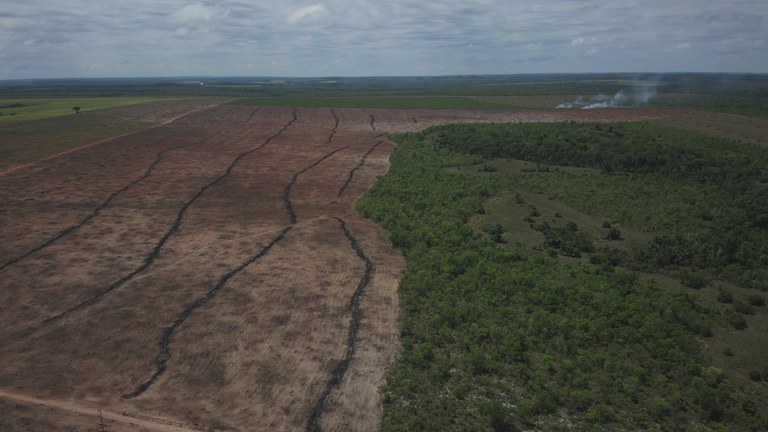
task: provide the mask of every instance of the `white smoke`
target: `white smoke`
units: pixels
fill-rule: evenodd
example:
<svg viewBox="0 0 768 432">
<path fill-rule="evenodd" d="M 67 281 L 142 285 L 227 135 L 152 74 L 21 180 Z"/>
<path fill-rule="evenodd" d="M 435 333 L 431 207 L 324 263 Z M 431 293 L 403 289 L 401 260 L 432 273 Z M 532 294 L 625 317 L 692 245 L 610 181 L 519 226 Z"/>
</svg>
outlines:
<svg viewBox="0 0 768 432">
<path fill-rule="evenodd" d="M 593 109 L 608 108 L 626 106 L 642 106 L 646 105 L 656 96 L 658 89 L 658 78 L 652 82 L 634 86 L 631 93 L 627 94 L 623 90 L 619 90 L 614 96 L 608 96 L 603 94 L 599 94 L 588 99 L 579 97 L 572 101 L 565 102 L 557 106 L 558 109 L 570 109 L 574 108 L 589 109 Z"/>
</svg>

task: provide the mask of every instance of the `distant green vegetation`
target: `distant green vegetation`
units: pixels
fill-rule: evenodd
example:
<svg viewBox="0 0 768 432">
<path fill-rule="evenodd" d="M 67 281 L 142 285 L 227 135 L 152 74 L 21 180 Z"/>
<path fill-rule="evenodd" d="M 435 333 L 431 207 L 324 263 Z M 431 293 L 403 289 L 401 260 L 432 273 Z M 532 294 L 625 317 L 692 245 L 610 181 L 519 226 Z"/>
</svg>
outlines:
<svg viewBox="0 0 768 432">
<path fill-rule="evenodd" d="M 0 99 L 0 124 L 24 121 L 38 120 L 51 117 L 75 114 L 74 107 L 80 107 L 80 112 L 85 112 L 105 108 L 154 102 L 168 99 L 158 98 L 134 98 L 48 98 Z"/>
<path fill-rule="evenodd" d="M 467 97 L 449 96 L 349 96 L 345 97 L 337 96 L 278 96 L 274 97 L 251 98 L 235 100 L 232 104 L 253 105 L 286 106 L 318 107 L 351 108 L 409 109 L 499 109 L 510 108 L 509 104 L 483 101 Z"/>
<path fill-rule="evenodd" d="M 490 108 L 490 106 L 472 104 L 462 98 L 480 97 L 484 102 L 498 103 L 502 106 L 552 108 L 565 101 L 579 96 L 588 99 L 599 94 L 613 95 L 620 91 L 632 94 L 637 92 L 657 94 L 650 105 L 701 109 L 765 117 L 765 100 L 768 96 L 768 74 L 663 74 L 609 73 L 605 74 L 538 74 L 388 77 L 328 77 L 306 78 L 251 77 L 147 78 L 103 79 L 35 80 L 0 81 L 0 99 L 39 97 L 95 97 L 114 98 L 137 97 L 208 97 L 257 98 L 259 104 L 270 104 L 262 99 L 274 99 L 273 104 L 312 106 L 403 108 Z M 573 98 L 549 102 L 548 97 L 566 95 Z M 433 98 L 452 97 L 442 102 Z M 421 103 L 413 98 L 427 98 Z M 519 98 L 505 101 L 505 97 Z"/>
<path fill-rule="evenodd" d="M 522 159 L 539 163 L 597 168 L 605 172 L 603 176 L 583 176 L 559 173 L 521 177 L 519 181 L 532 188 L 539 188 L 586 212 L 622 221 L 641 230 L 670 230 L 644 249 L 636 251 L 633 261 L 638 266 L 655 267 L 690 265 L 709 270 L 746 287 L 768 290 L 768 155 L 768 150 L 740 142 L 707 137 L 655 126 L 649 123 L 609 124 L 530 124 L 513 127 L 502 125 L 451 125 L 434 132 L 435 145 L 488 158 Z"/>
<path fill-rule="evenodd" d="M 764 224 L 767 151 L 733 142 L 719 141 L 644 124 L 455 125 L 428 129 L 424 133 L 399 135 L 389 170 L 358 203 L 360 212 L 383 226 L 409 263 L 400 290 L 402 356 L 387 378 L 383 430 L 765 430 L 768 395 L 763 376 L 768 366 L 765 309 L 763 295 L 755 289 L 765 289 L 766 228 Z M 705 350 L 701 337 L 714 347 Z"/>
<path fill-rule="evenodd" d="M 652 101 L 652 106 L 663 107 L 673 107 L 694 109 L 743 115 L 757 117 L 768 118 L 768 97 L 764 95 L 762 97 L 747 95 L 740 95 L 736 96 L 732 95 L 682 94 L 669 94 L 665 95 L 661 95 Z"/>
</svg>

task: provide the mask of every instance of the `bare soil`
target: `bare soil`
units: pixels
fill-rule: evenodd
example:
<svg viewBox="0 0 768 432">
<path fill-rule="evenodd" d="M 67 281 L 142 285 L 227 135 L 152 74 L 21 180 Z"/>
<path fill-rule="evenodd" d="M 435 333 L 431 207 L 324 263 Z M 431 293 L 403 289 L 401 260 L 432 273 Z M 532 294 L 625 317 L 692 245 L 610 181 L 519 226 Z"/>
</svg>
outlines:
<svg viewBox="0 0 768 432">
<path fill-rule="evenodd" d="M 354 213 L 354 203 L 388 167 L 388 157 L 395 147 L 386 134 L 452 122 L 489 121 L 499 122 L 629 120 L 661 118 L 671 113 L 638 109 L 595 110 L 455 111 L 290 108 L 218 105 L 156 114 L 162 125 L 65 152 L 0 175 L 0 430 L 99 430 L 102 420 L 110 431 L 220 430 L 224 431 L 377 430 L 383 404 L 378 389 L 398 352 L 397 289 L 405 263 L 379 227 Z M 137 107 L 114 109 L 123 115 L 150 113 Z"/>
</svg>

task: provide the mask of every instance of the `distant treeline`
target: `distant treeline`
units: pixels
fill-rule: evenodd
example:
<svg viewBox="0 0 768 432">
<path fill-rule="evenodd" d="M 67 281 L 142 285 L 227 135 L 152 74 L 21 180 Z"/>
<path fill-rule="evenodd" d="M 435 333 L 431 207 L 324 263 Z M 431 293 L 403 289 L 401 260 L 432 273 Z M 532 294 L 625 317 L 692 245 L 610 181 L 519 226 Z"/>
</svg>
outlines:
<svg viewBox="0 0 768 432">
<path fill-rule="evenodd" d="M 435 96 L 468 96 L 541 95 L 562 94 L 592 96 L 600 93 L 613 94 L 620 90 L 629 91 L 638 86 L 657 89 L 660 93 L 768 97 L 768 74 L 651 74 L 616 73 L 612 74 L 539 74 L 408 77 L 330 77 L 308 78 L 262 77 L 204 77 L 92 79 L 9 80 L 0 82 L 0 97 L 28 96 L 74 96 L 83 97 L 104 96 L 109 97 L 139 95 L 254 97 L 275 96 L 352 96 L 356 95 Z"/>
<path fill-rule="evenodd" d="M 0 109 L 15 108 L 25 107 L 26 105 L 22 103 L 11 103 L 13 104 L 8 104 L 0 105 Z"/>
</svg>

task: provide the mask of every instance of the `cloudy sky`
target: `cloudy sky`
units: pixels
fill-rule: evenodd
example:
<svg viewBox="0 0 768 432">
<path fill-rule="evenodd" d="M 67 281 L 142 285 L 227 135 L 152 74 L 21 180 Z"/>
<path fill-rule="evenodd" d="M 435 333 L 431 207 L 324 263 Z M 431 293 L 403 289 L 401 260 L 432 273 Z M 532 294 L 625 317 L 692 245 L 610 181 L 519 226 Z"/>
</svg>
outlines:
<svg viewBox="0 0 768 432">
<path fill-rule="evenodd" d="M 593 1 L 569 0 L 307 0 L 193 1 L 171 0 L 0 0 L 0 79 L 66 77 L 119 77 L 205 75 L 246 76 L 349 76 L 488 74 L 569 72 L 768 72 L 768 0 L 615 0 Z"/>
</svg>

